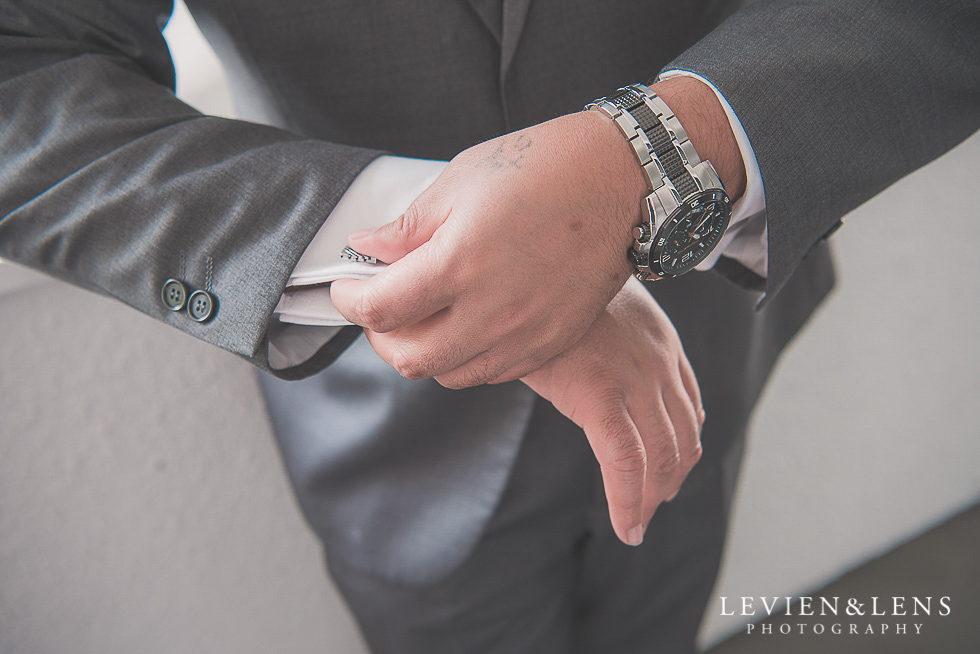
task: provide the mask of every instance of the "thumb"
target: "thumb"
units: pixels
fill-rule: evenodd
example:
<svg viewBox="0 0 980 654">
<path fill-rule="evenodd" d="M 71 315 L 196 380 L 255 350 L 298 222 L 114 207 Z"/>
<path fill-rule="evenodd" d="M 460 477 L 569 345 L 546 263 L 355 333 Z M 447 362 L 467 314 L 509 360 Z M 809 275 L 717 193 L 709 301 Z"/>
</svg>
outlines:
<svg viewBox="0 0 980 654">
<path fill-rule="evenodd" d="M 363 230 L 349 234 L 348 239 L 349 246 L 362 254 L 374 257 L 385 263 L 392 263 L 400 259 L 428 241 L 436 230 L 447 219 L 448 211 L 440 208 L 431 192 L 426 191 L 415 200 L 404 213 L 394 220 L 374 230 Z"/>
</svg>

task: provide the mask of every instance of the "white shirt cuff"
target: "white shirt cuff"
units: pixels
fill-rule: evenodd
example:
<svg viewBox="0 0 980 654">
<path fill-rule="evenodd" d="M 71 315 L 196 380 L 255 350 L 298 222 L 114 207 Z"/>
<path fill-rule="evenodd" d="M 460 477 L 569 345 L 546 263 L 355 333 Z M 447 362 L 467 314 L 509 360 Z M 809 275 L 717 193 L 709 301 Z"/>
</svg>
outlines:
<svg viewBox="0 0 980 654">
<path fill-rule="evenodd" d="M 660 79 L 682 76 L 693 77 L 706 84 L 715 93 L 725 112 L 741 153 L 746 174 L 746 186 L 744 194 L 732 207 L 732 217 L 729 227 L 716 248 L 697 266 L 696 270 L 707 270 L 713 267 L 721 256 L 732 258 L 761 277 L 766 279 L 768 266 L 767 229 L 764 189 L 760 170 L 754 151 L 741 123 L 725 98 L 711 82 L 697 74 L 680 70 L 671 70 L 661 74 Z"/>
<path fill-rule="evenodd" d="M 290 277 L 274 313 L 281 323 L 290 323 L 294 327 L 274 331 L 270 339 L 270 365 L 277 369 L 294 366 L 311 357 L 338 332 L 340 326 L 350 324 L 333 306 L 329 293 L 329 282 L 342 278 L 367 278 L 377 273 L 385 264 L 371 264 L 351 261 L 340 256 L 347 243 L 347 235 L 356 230 L 380 227 L 401 215 L 410 205 L 440 174 L 447 162 L 389 156 L 381 156 L 364 168 L 344 194 L 299 260 Z"/>
<path fill-rule="evenodd" d="M 366 279 L 377 273 L 385 265 L 351 261 L 340 256 L 347 244 L 347 235 L 356 230 L 377 228 L 398 218 L 410 205 L 440 174 L 447 162 L 388 156 L 382 156 L 371 163 L 357 176 L 300 258 L 287 283 L 287 288 L 275 312 L 281 321 L 315 325 L 350 325 L 334 308 L 329 299 L 328 282 L 342 278 Z"/>
</svg>

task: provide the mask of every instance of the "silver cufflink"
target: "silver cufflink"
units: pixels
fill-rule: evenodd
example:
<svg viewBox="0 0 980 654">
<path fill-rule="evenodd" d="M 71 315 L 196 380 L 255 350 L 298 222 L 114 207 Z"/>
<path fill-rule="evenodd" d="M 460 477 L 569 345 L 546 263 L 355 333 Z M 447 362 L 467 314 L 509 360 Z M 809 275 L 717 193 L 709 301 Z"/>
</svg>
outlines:
<svg viewBox="0 0 980 654">
<path fill-rule="evenodd" d="M 374 264 L 379 263 L 376 258 L 364 255 L 349 247 L 345 247 L 340 256 L 343 258 L 358 262 Z"/>
</svg>

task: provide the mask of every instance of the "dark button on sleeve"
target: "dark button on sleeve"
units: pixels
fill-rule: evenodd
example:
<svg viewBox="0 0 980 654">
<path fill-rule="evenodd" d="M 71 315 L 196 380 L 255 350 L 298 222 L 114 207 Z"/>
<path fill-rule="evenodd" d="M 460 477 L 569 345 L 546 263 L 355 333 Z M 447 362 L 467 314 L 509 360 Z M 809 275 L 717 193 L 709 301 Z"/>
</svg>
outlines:
<svg viewBox="0 0 980 654">
<path fill-rule="evenodd" d="M 161 294 L 164 305 L 169 309 L 173 311 L 179 311 L 184 308 L 187 300 L 187 288 L 181 281 L 174 279 L 168 279 L 163 285 Z"/>
<path fill-rule="evenodd" d="M 204 322 L 208 320 L 213 316 L 215 309 L 215 300 L 212 295 L 202 290 L 198 290 L 190 295 L 187 305 L 187 311 L 189 316 L 194 320 L 198 322 Z"/>
</svg>

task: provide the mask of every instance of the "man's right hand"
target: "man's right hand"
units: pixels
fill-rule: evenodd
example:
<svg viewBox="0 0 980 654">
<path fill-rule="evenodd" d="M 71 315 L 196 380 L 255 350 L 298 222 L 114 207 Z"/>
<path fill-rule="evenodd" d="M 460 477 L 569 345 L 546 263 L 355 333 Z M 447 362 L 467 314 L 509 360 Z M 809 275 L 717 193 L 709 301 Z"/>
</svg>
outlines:
<svg viewBox="0 0 980 654">
<path fill-rule="evenodd" d="M 642 198 L 650 191 L 634 152 L 614 122 L 595 112 L 583 111 L 550 120 L 474 146 L 457 155 L 401 217 L 376 230 L 350 234 L 349 245 L 357 251 L 392 265 L 370 280 L 338 280 L 330 287 L 333 304 L 348 321 L 363 326 L 375 352 L 403 375 L 413 379 L 433 377 L 450 389 L 521 378 L 578 341 L 633 271 L 628 256 Z M 682 122 L 699 154 L 713 162 L 733 201 L 740 197 L 746 183 L 742 157 L 725 112 L 711 88 L 699 80 L 679 76 L 654 86 Z"/>
<path fill-rule="evenodd" d="M 372 232 L 350 234 L 349 245 L 358 252 L 392 264 L 370 280 L 336 280 L 329 291 L 335 308 L 349 321 L 365 328 L 366 336 L 379 356 L 409 379 L 435 377 L 443 386 L 458 388 L 519 379 L 577 342 L 633 271 L 627 256 L 647 183 L 633 151 L 613 121 L 594 112 L 579 111 L 478 144 L 458 154 L 401 217 Z"/>
<path fill-rule="evenodd" d="M 700 431 L 705 418 L 697 382 L 672 323 L 639 281 L 631 278 L 578 343 L 521 380 L 584 430 L 601 468 L 612 525 L 619 539 L 630 545 L 639 545 L 649 521 L 660 503 L 672 499 L 701 454 Z"/>
</svg>

